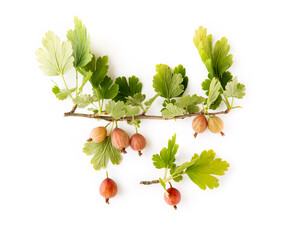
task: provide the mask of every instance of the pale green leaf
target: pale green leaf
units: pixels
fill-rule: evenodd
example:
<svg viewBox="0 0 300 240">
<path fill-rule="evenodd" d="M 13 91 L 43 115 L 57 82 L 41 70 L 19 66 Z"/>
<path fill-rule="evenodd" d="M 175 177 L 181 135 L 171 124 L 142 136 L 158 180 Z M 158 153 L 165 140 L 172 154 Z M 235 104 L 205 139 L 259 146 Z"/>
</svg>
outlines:
<svg viewBox="0 0 300 240">
<path fill-rule="evenodd" d="M 55 85 L 52 89 L 52 91 L 59 100 L 65 100 L 69 95 L 70 97 L 71 93 L 75 91 L 76 89 L 77 88 L 67 89 L 61 89 L 57 86 Z"/>
<path fill-rule="evenodd" d="M 176 103 L 177 106 L 184 109 L 189 113 L 194 113 L 199 112 L 199 107 L 196 105 L 204 103 L 205 99 L 205 98 L 201 96 L 198 96 L 195 94 L 191 96 L 189 95 L 184 96 L 178 99 Z"/>
<path fill-rule="evenodd" d="M 171 103 L 170 103 L 165 106 L 167 107 L 162 110 L 162 116 L 165 118 L 172 118 L 176 116 L 183 115 L 185 111 L 184 109 L 177 106 Z"/>
<path fill-rule="evenodd" d="M 140 109 L 138 106 L 134 106 L 133 108 L 133 106 L 125 105 L 125 113 L 126 117 L 131 117 L 139 115 Z"/>
<path fill-rule="evenodd" d="M 140 106 L 141 103 L 145 100 L 146 96 L 146 95 L 141 93 L 137 93 L 132 96 L 130 96 L 126 97 L 127 103 L 128 104 L 134 106 Z"/>
<path fill-rule="evenodd" d="M 158 92 L 156 95 L 148 100 L 144 103 L 146 107 L 147 105 L 149 108 L 152 104 L 160 94 Z"/>
<path fill-rule="evenodd" d="M 79 87 L 79 91 L 83 91 L 82 90 L 84 86 L 90 79 L 93 73 L 94 72 L 89 71 L 87 72 L 85 72 L 85 74 L 83 78 L 81 86 Z"/>
<path fill-rule="evenodd" d="M 121 162 L 122 158 L 120 151 L 120 150 L 117 149 L 112 145 L 110 137 L 106 137 L 106 139 L 100 143 L 88 142 L 84 144 L 83 152 L 87 154 L 88 155 L 94 155 L 91 160 L 91 164 L 92 164 L 95 170 L 100 170 L 101 168 L 105 169 L 110 158 L 112 164 L 118 164 Z"/>
<path fill-rule="evenodd" d="M 213 102 L 214 104 L 214 101 L 216 101 L 220 94 L 220 90 L 221 86 L 220 82 L 217 80 L 219 79 L 213 78 L 210 84 L 209 93 L 207 101 L 207 105 L 210 107 Z"/>
<path fill-rule="evenodd" d="M 42 42 L 45 49 L 39 48 L 36 52 L 38 62 L 41 63 L 40 68 L 44 73 L 45 75 L 52 76 L 63 75 L 71 69 L 73 64 L 74 59 L 72 55 L 72 46 L 70 41 L 61 42 L 58 36 L 51 31 L 49 31 L 45 34 L 45 38 L 42 39 Z"/>
<path fill-rule="evenodd" d="M 78 97 L 74 98 L 73 103 L 77 105 L 78 108 L 84 108 L 93 102 L 96 102 L 94 101 L 98 100 L 93 97 L 87 94 L 85 94 L 81 96 L 76 96 Z"/>
<path fill-rule="evenodd" d="M 232 81 L 228 82 L 226 86 L 226 90 L 224 91 L 224 95 L 227 97 L 229 97 L 241 99 L 245 96 L 245 85 L 240 83 L 238 83 L 237 77 L 234 77 Z"/>
<path fill-rule="evenodd" d="M 125 114 L 125 106 L 124 102 L 120 101 L 116 102 L 112 100 L 111 100 L 106 104 L 105 108 L 106 112 L 113 117 L 113 118 L 117 120 L 124 116 Z"/>
</svg>

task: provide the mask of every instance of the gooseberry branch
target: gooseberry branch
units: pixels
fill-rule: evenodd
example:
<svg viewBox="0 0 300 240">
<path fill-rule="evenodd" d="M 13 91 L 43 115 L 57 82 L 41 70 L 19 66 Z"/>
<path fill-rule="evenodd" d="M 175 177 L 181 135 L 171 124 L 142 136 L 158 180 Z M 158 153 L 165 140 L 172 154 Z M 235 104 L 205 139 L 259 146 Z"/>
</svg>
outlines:
<svg viewBox="0 0 300 240">
<path fill-rule="evenodd" d="M 95 170 L 106 169 L 109 161 L 114 165 L 119 165 L 123 158 L 122 154 L 126 154 L 126 148 L 133 150 L 141 157 L 148 140 L 138 130 L 142 119 L 155 120 L 173 120 L 194 117 L 191 126 L 194 131 L 195 138 L 207 129 L 214 134 L 220 133 L 224 137 L 223 129 L 224 125 L 223 120 L 216 115 L 228 114 L 232 110 L 241 106 L 234 106 L 234 99 L 242 99 L 245 95 L 245 85 L 239 82 L 228 70 L 233 63 L 232 56 L 229 52 L 230 46 L 226 37 L 220 39 L 213 43 L 211 34 L 207 34 L 207 29 L 200 26 L 195 32 L 193 41 L 207 70 L 207 78 L 200 84 L 206 95 L 202 96 L 197 93 L 190 95 L 185 93 L 188 86 L 189 80 L 184 67 L 180 64 L 174 68 L 162 63 L 155 66 L 155 74 L 152 82 L 155 95 L 149 99 L 142 91 L 143 84 L 134 74 L 130 77 L 121 76 L 114 79 L 109 76 L 108 56 L 97 56 L 90 50 L 90 38 L 85 26 L 78 17 L 74 17 L 75 29 L 70 29 L 67 33 L 67 40 L 62 42 L 54 32 L 48 31 L 42 41 L 44 48 L 37 49 L 36 54 L 41 70 L 48 76 L 61 76 L 64 85 L 61 89 L 57 83 L 52 87 L 52 91 L 60 102 L 70 98 L 73 103 L 72 110 L 64 113 L 64 117 L 80 117 L 107 121 L 106 125 L 94 127 L 83 147 L 83 151 L 87 156 L 92 156 L 91 163 Z M 153 165 L 156 169 L 165 169 L 163 177 L 151 181 L 139 181 L 142 185 L 160 184 L 164 190 L 164 199 L 167 204 L 176 208 L 181 199 L 181 194 L 176 188 L 172 186 L 171 181 L 180 182 L 184 177 L 188 178 L 202 190 L 215 188 L 219 186 L 218 176 L 224 175 L 230 164 L 215 155 L 214 150 L 205 150 L 199 154 L 195 153 L 190 160 L 178 165 L 175 157 L 179 146 L 176 142 L 176 133 L 168 141 L 167 147 L 162 148 L 160 152 L 152 156 Z M 106 171 L 106 177 L 99 186 L 100 195 L 104 197 L 106 203 L 118 193 L 117 183 L 109 177 Z M 148 111 L 158 97 L 164 99 L 159 115 L 147 115 Z M 124 122 L 135 127 L 135 134 L 130 135 L 118 126 L 118 122 Z M 73 68 L 75 72 L 75 81 L 71 87 L 67 85 L 64 75 Z M 87 83 L 91 84 L 92 92 L 87 93 L 82 90 Z M 77 112 L 79 108 L 89 110 L 90 114 Z M 224 101 L 226 110 L 220 111 Z M 79 80 L 78 72 L 82 76 Z M 165 186 L 170 183 L 169 189 Z M 110 129 L 106 128 L 110 125 Z"/>
<path fill-rule="evenodd" d="M 213 116 L 221 114 L 227 114 L 231 111 L 229 110 L 224 110 L 226 111 L 213 112 L 207 113 L 209 112 L 203 113 L 202 111 L 200 112 L 189 114 L 175 116 L 172 118 L 164 118 L 163 116 L 153 115 L 149 115 L 141 114 L 134 117 L 135 120 L 140 119 L 162 120 L 182 119 L 188 118 L 189 117 L 193 117 L 202 114 L 210 116 Z M 118 121 L 125 121 L 130 122 L 132 119 L 132 117 L 123 117 L 119 119 L 115 119 L 110 116 L 104 116 L 96 114 L 95 114 L 75 113 L 74 106 L 73 109 L 69 112 L 64 113 L 64 117 L 82 117 L 87 118 L 100 119 L 111 122 Z"/>
</svg>

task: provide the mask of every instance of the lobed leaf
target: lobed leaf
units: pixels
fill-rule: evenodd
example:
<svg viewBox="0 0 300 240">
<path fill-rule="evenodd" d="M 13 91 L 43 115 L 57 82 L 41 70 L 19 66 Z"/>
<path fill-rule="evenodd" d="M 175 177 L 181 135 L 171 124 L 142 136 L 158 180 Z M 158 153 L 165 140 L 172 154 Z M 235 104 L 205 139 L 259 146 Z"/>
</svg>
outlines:
<svg viewBox="0 0 300 240">
<path fill-rule="evenodd" d="M 74 98 L 73 103 L 77 105 L 78 108 L 84 108 L 90 104 L 98 100 L 96 98 L 95 96 L 91 96 L 87 94 L 85 94 L 81 96 L 76 96 L 78 97 Z"/>
<path fill-rule="evenodd" d="M 140 109 L 138 106 L 134 106 L 134 107 L 127 105 L 125 105 L 125 115 L 128 117 L 133 117 L 139 115 Z"/>
<path fill-rule="evenodd" d="M 225 37 L 221 38 L 223 39 L 217 41 L 214 46 L 212 54 L 212 63 L 214 71 L 214 76 L 218 78 L 219 79 L 221 78 L 223 73 L 229 68 L 230 68 L 233 63 L 232 57 L 233 58 L 232 54 L 230 54 L 228 55 L 230 49 L 230 45 L 228 43 L 228 39 Z"/>
<path fill-rule="evenodd" d="M 181 64 L 179 65 L 178 66 L 174 68 L 174 72 L 172 73 L 177 74 L 177 73 L 181 74 L 182 78 L 183 78 L 182 85 L 184 86 L 183 88 L 183 92 L 179 95 L 177 96 L 180 97 L 184 94 L 184 93 L 187 88 L 189 79 L 188 78 L 186 75 L 186 70 Z"/>
<path fill-rule="evenodd" d="M 89 79 L 91 83 L 93 88 L 97 88 L 99 87 L 101 83 L 104 79 L 108 72 L 109 67 L 108 62 L 108 56 L 104 56 L 101 58 L 100 56 L 97 60 L 96 67 L 90 79 Z"/>
<path fill-rule="evenodd" d="M 106 105 L 105 108 L 106 112 L 111 115 L 115 120 L 119 119 L 124 116 L 126 112 L 125 111 L 125 106 L 124 102 L 120 101 L 116 102 L 114 100 L 110 100 Z"/>
<path fill-rule="evenodd" d="M 189 95 L 184 96 L 178 99 L 176 103 L 177 106 L 184 109 L 189 113 L 194 113 L 199 112 L 199 107 L 195 105 L 197 105 L 205 102 L 205 98 L 201 96 L 198 96 L 195 94 L 191 96 Z"/>
<path fill-rule="evenodd" d="M 221 86 L 220 82 L 215 78 L 213 78 L 210 84 L 208 97 L 207 101 L 207 105 L 210 107 L 212 103 L 214 103 L 216 101 L 220 94 L 220 90 Z"/>
<path fill-rule="evenodd" d="M 59 100 L 65 100 L 67 97 L 71 95 L 71 93 L 75 91 L 76 89 L 77 88 L 67 89 L 60 89 L 56 84 L 52 89 L 52 91 Z"/>
<path fill-rule="evenodd" d="M 119 91 L 117 95 L 114 99 L 114 101 L 123 101 L 125 104 L 127 101 L 126 97 L 127 98 L 130 96 L 134 96 L 134 94 L 139 93 L 141 93 L 142 87 L 143 86 L 142 84 L 136 76 L 132 76 L 128 78 L 128 82 L 125 76 L 122 77 L 118 77 L 115 82 L 115 83 L 119 85 Z"/>
<path fill-rule="evenodd" d="M 245 86 L 244 84 L 238 83 L 237 78 L 236 76 L 232 81 L 227 83 L 226 88 L 225 92 L 224 90 L 224 95 L 227 97 L 229 97 L 241 99 L 245 96 Z"/>
<path fill-rule="evenodd" d="M 91 160 L 91 164 L 92 164 L 95 170 L 105 169 L 110 158 L 112 164 L 119 164 L 122 160 L 121 152 L 112 145 L 110 137 L 106 137 L 106 139 L 100 143 L 88 142 L 84 144 L 83 152 L 87 154 L 88 155 L 94 155 Z"/>
<path fill-rule="evenodd" d="M 90 52 L 90 37 L 87 33 L 87 30 L 85 26 L 79 18 L 75 16 L 74 18 L 75 28 L 74 30 L 69 30 L 67 33 L 67 37 L 69 41 L 70 41 L 72 45 L 74 61 L 73 63 L 75 68 L 83 67 L 92 60 L 93 55 Z"/>
<path fill-rule="evenodd" d="M 172 69 L 168 66 L 164 64 L 158 64 L 160 65 L 156 65 L 156 70 L 157 74 L 153 77 L 153 87 L 156 92 L 160 94 L 160 96 L 169 99 L 176 97 L 177 97 L 183 92 L 184 86 L 182 85 L 183 79 L 181 74 L 177 73 L 173 74 Z"/>
<path fill-rule="evenodd" d="M 162 116 L 165 118 L 172 118 L 176 116 L 183 115 L 185 111 L 184 109 L 177 106 L 171 103 L 167 104 L 165 108 L 160 112 L 162 112 Z"/>
<path fill-rule="evenodd" d="M 56 34 L 51 31 L 49 31 L 45 34 L 45 38 L 42 39 L 42 43 L 45 49 L 39 48 L 36 52 L 38 62 L 41 63 L 40 68 L 44 73 L 45 75 L 52 76 L 63 75 L 71 69 L 73 64 L 74 59 L 72 55 L 72 46 L 69 40 L 61 43 L 59 38 Z"/>
<path fill-rule="evenodd" d="M 103 80 L 100 84 L 100 86 L 96 89 L 98 92 L 99 99 L 112 99 L 118 94 L 119 86 L 118 84 L 114 84 L 112 79 L 110 77 L 106 76 L 105 76 Z"/>
<path fill-rule="evenodd" d="M 228 170 L 229 165 L 226 161 L 222 161 L 222 159 L 218 158 L 215 159 L 215 153 L 212 149 L 208 151 L 203 151 L 200 156 L 196 154 L 193 157 L 190 163 L 188 163 L 185 172 L 194 183 L 204 190 L 207 188 L 205 187 L 211 188 L 211 189 L 219 186 L 219 180 L 214 176 L 212 175 L 223 175 L 226 173 L 224 172 Z"/>
<path fill-rule="evenodd" d="M 201 58 L 209 73 L 214 74 L 212 63 L 212 35 L 207 35 L 207 29 L 200 26 L 195 32 L 195 37 L 194 35 L 193 40 L 194 44 L 198 50 L 199 53 Z"/>
<path fill-rule="evenodd" d="M 159 169 L 163 168 L 167 168 L 171 169 L 174 164 L 175 158 L 179 145 L 175 143 L 176 141 L 176 133 L 168 142 L 168 148 L 163 148 L 160 152 L 160 154 L 154 154 L 152 158 L 154 166 Z"/>
<path fill-rule="evenodd" d="M 141 103 L 145 100 L 146 96 L 146 95 L 141 93 L 137 93 L 132 96 L 126 97 L 127 103 L 128 104 L 134 106 L 140 106 Z"/>
</svg>

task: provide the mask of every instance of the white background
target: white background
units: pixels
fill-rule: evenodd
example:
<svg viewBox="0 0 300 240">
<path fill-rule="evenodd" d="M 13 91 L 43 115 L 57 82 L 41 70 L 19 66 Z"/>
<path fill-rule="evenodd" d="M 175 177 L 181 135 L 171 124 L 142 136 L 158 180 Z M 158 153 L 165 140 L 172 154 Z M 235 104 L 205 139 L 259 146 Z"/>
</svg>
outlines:
<svg viewBox="0 0 300 240">
<path fill-rule="evenodd" d="M 300 60 L 299 9 L 294 1 L 97 1 L 6 1 L 1 4 L 0 12 L 1 26 L 0 48 L 1 78 L 1 94 L 0 211 L 0 239 L 184 239 L 300 239 L 299 229 L 299 170 L 300 166 L 299 149 L 299 91 L 300 87 L 299 70 Z M 94 171 L 87 156 L 81 151 L 92 127 L 105 124 L 91 119 L 63 117 L 63 112 L 71 110 L 72 105 L 70 101 L 59 102 L 51 92 L 52 84 L 51 79 L 61 84 L 61 79 L 44 76 L 36 63 L 35 50 L 42 46 L 41 40 L 47 30 L 52 30 L 64 40 L 68 29 L 73 28 L 73 15 L 79 16 L 85 24 L 91 37 L 92 50 L 98 55 L 109 55 L 110 72 L 111 77 L 137 75 L 144 84 L 143 92 L 149 97 L 153 95 L 152 82 L 156 64 L 165 63 L 173 67 L 182 63 L 186 68 L 190 81 L 187 94 L 197 93 L 203 95 L 201 84 L 207 73 L 192 40 L 195 29 L 202 24 L 217 40 L 223 36 L 228 37 L 234 59 L 231 71 L 246 86 L 247 96 L 236 104 L 244 106 L 223 117 L 226 136 L 215 135 L 207 131 L 194 140 L 190 119 L 174 121 L 142 121 L 140 132 L 146 136 L 148 145 L 141 158 L 134 152 L 129 150 L 120 166 L 108 165 L 109 175 L 118 183 L 119 193 L 107 206 L 98 191 L 99 184 L 105 176 L 105 171 Z M 202 191 L 187 178 L 173 185 L 181 191 L 182 199 L 176 212 L 163 201 L 163 189 L 159 185 L 145 186 L 138 185 L 140 180 L 152 180 L 162 176 L 163 172 L 153 167 L 151 156 L 165 146 L 168 140 L 176 132 L 179 145 L 178 162 L 189 161 L 194 153 L 200 153 L 205 149 L 214 149 L 217 155 L 230 163 L 230 169 L 220 180 L 220 188 Z M 151 110 L 151 114 L 158 114 L 162 99 L 158 99 Z M 69 85 L 73 85 L 74 71 L 66 75 Z M 123 123 L 119 125 L 131 134 L 135 129 Z"/>
</svg>

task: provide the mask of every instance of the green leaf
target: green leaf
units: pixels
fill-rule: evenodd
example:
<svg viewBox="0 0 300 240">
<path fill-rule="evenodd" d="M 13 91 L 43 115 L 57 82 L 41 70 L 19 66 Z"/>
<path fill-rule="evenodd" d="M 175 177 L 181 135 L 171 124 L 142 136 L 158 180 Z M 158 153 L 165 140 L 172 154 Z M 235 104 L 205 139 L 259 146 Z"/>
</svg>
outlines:
<svg viewBox="0 0 300 240">
<path fill-rule="evenodd" d="M 176 133 L 168 142 L 168 148 L 163 148 L 160 152 L 160 154 L 154 154 L 152 158 L 154 166 L 159 169 L 163 168 L 167 168 L 171 169 L 174 164 L 175 158 L 179 145 L 174 143 L 176 142 Z"/>
<path fill-rule="evenodd" d="M 97 101 L 97 100 L 94 96 L 92 97 L 89 95 L 85 94 L 81 96 L 76 96 L 78 97 L 74 98 L 73 103 L 77 105 L 78 108 L 84 108 L 93 102 Z"/>
<path fill-rule="evenodd" d="M 86 110 L 91 111 L 95 114 L 96 114 L 100 111 L 96 108 L 95 108 L 91 107 L 93 108 L 89 108 Z"/>
<path fill-rule="evenodd" d="M 67 36 L 68 40 L 72 43 L 73 54 L 74 60 L 74 67 L 77 68 L 85 66 L 86 64 L 90 62 L 92 58 L 92 54 L 90 52 L 90 37 L 87 33 L 87 29 L 86 29 L 85 25 L 82 24 L 82 21 L 75 16 L 74 19 L 75 26 L 75 30 L 70 30 L 68 31 Z"/>
<path fill-rule="evenodd" d="M 245 96 L 245 85 L 240 83 L 238 83 L 237 78 L 238 77 L 234 77 L 232 81 L 227 83 L 226 88 L 225 92 L 224 90 L 224 95 L 227 97 L 229 97 L 241 99 Z"/>
<path fill-rule="evenodd" d="M 182 175 L 178 175 L 178 171 L 175 175 L 175 169 L 177 168 L 176 164 L 173 164 L 171 169 L 170 170 L 170 174 L 172 178 L 172 180 L 174 180 L 176 182 L 180 182 L 183 178 L 183 176 Z"/>
<path fill-rule="evenodd" d="M 227 71 L 223 73 L 219 80 L 224 90 L 226 87 L 227 83 L 231 81 L 233 78 L 232 74 L 228 71 Z"/>
<path fill-rule="evenodd" d="M 195 106 L 198 104 L 204 103 L 205 99 L 204 97 L 198 96 L 195 94 L 191 96 L 189 95 L 184 96 L 178 99 L 176 104 L 177 106 L 186 110 L 190 113 L 195 113 L 199 111 L 199 107 Z"/>
<path fill-rule="evenodd" d="M 166 109 L 165 107 L 161 112 L 162 112 L 162 116 L 165 118 L 172 118 L 176 116 L 183 115 L 185 111 L 184 109 L 177 106 L 171 103 L 170 103 L 166 105 Z"/>
<path fill-rule="evenodd" d="M 230 49 L 230 45 L 228 43 L 228 39 L 225 37 L 221 38 L 223 39 L 217 41 L 214 46 L 212 54 L 212 60 L 214 72 L 214 76 L 218 78 L 219 79 L 221 78 L 223 73 L 229 68 L 230 68 L 233 63 L 232 57 L 233 58 L 232 54 L 230 54 L 228 55 Z"/>
<path fill-rule="evenodd" d="M 221 86 L 220 82 L 215 78 L 214 77 L 210 84 L 209 93 L 207 101 L 207 105 L 210 107 L 213 102 L 216 101 L 220 94 L 220 90 Z"/>
<path fill-rule="evenodd" d="M 124 102 L 120 101 L 116 102 L 112 100 L 111 100 L 106 104 L 105 108 L 106 112 L 111 115 L 115 120 L 119 119 L 125 115 L 125 106 Z"/>
<path fill-rule="evenodd" d="M 148 100 L 144 103 L 146 107 L 147 105 L 149 108 L 156 99 L 159 95 L 159 93 L 156 94 L 156 95 Z"/>
<path fill-rule="evenodd" d="M 215 159 L 215 153 L 213 150 L 203 151 L 200 156 L 196 154 L 193 157 L 191 161 L 187 166 L 185 172 L 193 182 L 197 185 L 202 189 L 205 190 L 206 188 L 207 187 L 211 189 L 219 186 L 219 180 L 214 176 L 212 175 L 223 175 L 226 173 L 224 172 L 228 170 L 229 165 L 226 161 L 222 161 L 222 159 L 218 158 Z"/>
<path fill-rule="evenodd" d="M 131 117 L 139 115 L 140 109 L 138 106 L 133 107 L 128 105 L 125 105 L 125 114 L 127 117 Z"/>
<path fill-rule="evenodd" d="M 221 105 L 222 101 L 223 100 L 221 95 L 219 95 L 215 101 L 210 104 L 209 109 L 215 110 Z"/>
<path fill-rule="evenodd" d="M 169 99 L 176 97 L 177 97 L 183 92 L 184 86 L 182 85 L 183 79 L 181 74 L 177 73 L 173 74 L 172 70 L 169 66 L 162 64 L 158 64 L 160 65 L 156 65 L 156 70 L 157 74 L 153 77 L 153 89 L 163 97 Z"/>
<path fill-rule="evenodd" d="M 195 163 L 192 161 L 188 162 L 186 162 L 176 167 L 173 172 L 172 175 L 174 175 L 182 173 L 189 167 L 193 165 Z"/>
<path fill-rule="evenodd" d="M 59 100 L 65 100 L 70 94 L 76 90 L 76 88 L 68 89 L 61 89 L 57 86 L 55 85 L 52 89 L 52 91 Z"/>
<path fill-rule="evenodd" d="M 178 65 L 178 66 L 174 68 L 174 74 L 179 73 L 180 73 L 183 79 L 182 84 L 184 86 L 183 91 L 180 95 L 177 96 L 180 97 L 181 97 L 185 91 L 188 85 L 188 81 L 189 81 L 188 77 L 186 75 L 186 70 L 182 65 Z"/>
<path fill-rule="evenodd" d="M 212 62 L 212 35 L 207 35 L 207 29 L 201 26 L 195 31 L 195 35 L 193 38 L 193 40 L 194 44 L 198 50 L 201 58 L 207 69 L 209 73 L 213 75 L 214 73 Z"/>
<path fill-rule="evenodd" d="M 160 178 L 159 177 L 159 181 L 163 188 L 166 190 L 166 185 L 164 181 Z"/>
<path fill-rule="evenodd" d="M 41 63 L 40 68 L 43 71 L 45 75 L 52 76 L 63 75 L 67 72 L 72 68 L 74 59 L 72 55 L 72 46 L 70 42 L 66 41 L 61 43 L 59 37 L 49 30 L 45 35 L 45 38 L 42 39 L 42 42 L 45 49 L 39 48 L 36 52 L 38 62 Z"/>
<path fill-rule="evenodd" d="M 97 89 L 99 95 L 99 99 L 112 99 L 118 94 L 119 86 L 118 84 L 114 84 L 112 79 L 110 77 L 106 76 L 105 76 L 104 80 L 100 83 L 100 87 L 98 88 Z"/>
<path fill-rule="evenodd" d="M 84 144 L 83 152 L 87 154 L 88 155 L 94 155 L 91 161 L 95 170 L 100 170 L 101 168 L 106 169 L 109 158 L 111 160 L 112 164 L 118 164 L 121 162 L 122 158 L 120 150 L 117 149 L 112 145 L 110 137 L 106 137 L 106 139 L 100 143 L 88 142 Z"/>
<path fill-rule="evenodd" d="M 97 59 L 96 68 L 92 75 L 90 79 L 91 85 L 92 83 L 93 88 L 97 88 L 101 85 L 100 84 L 104 79 L 107 74 L 109 68 L 108 63 L 108 56 L 103 56 L 102 58 L 100 57 Z"/>
<path fill-rule="evenodd" d="M 209 88 L 211 83 L 211 79 L 205 79 L 202 83 L 201 85 L 203 90 L 208 92 L 205 93 L 207 94 L 205 95 L 208 95 Z"/>
<path fill-rule="evenodd" d="M 193 39 L 194 43 L 198 50 L 202 60 L 208 70 L 210 79 L 214 77 L 218 78 L 224 88 L 228 80 L 229 74 L 225 71 L 230 68 L 233 62 L 231 54 L 228 54 L 230 49 L 227 38 L 224 37 L 216 42 L 212 49 L 212 35 L 207 35 L 207 31 L 204 27 L 200 27 L 196 31 Z M 223 78 L 224 73 L 227 75 Z"/>
<path fill-rule="evenodd" d="M 118 77 L 115 82 L 115 83 L 119 85 L 119 91 L 118 95 L 114 98 L 114 101 L 122 101 L 126 103 L 127 101 L 126 97 L 133 96 L 137 93 L 141 93 L 142 87 L 143 86 L 142 84 L 136 76 L 129 77 L 127 82 L 126 76 L 125 78 L 124 76 L 122 77 Z"/>
<path fill-rule="evenodd" d="M 52 91 L 55 95 L 60 92 L 60 88 L 56 85 L 54 87 L 53 85 Z"/>
<path fill-rule="evenodd" d="M 95 71 L 96 59 L 94 54 L 92 54 L 92 58 L 90 62 L 83 67 L 80 69 L 82 69 L 87 72 L 93 72 Z"/>
<path fill-rule="evenodd" d="M 141 103 L 145 100 L 146 96 L 146 95 L 141 93 L 137 93 L 132 96 L 127 97 L 126 100 L 127 100 L 127 104 L 134 106 L 140 106 Z"/>
<path fill-rule="evenodd" d="M 90 71 L 84 73 L 86 74 L 84 75 L 82 83 L 80 87 L 79 86 L 79 91 L 83 91 L 82 90 L 84 86 L 87 82 L 88 81 L 89 81 L 93 73 Z"/>
</svg>

